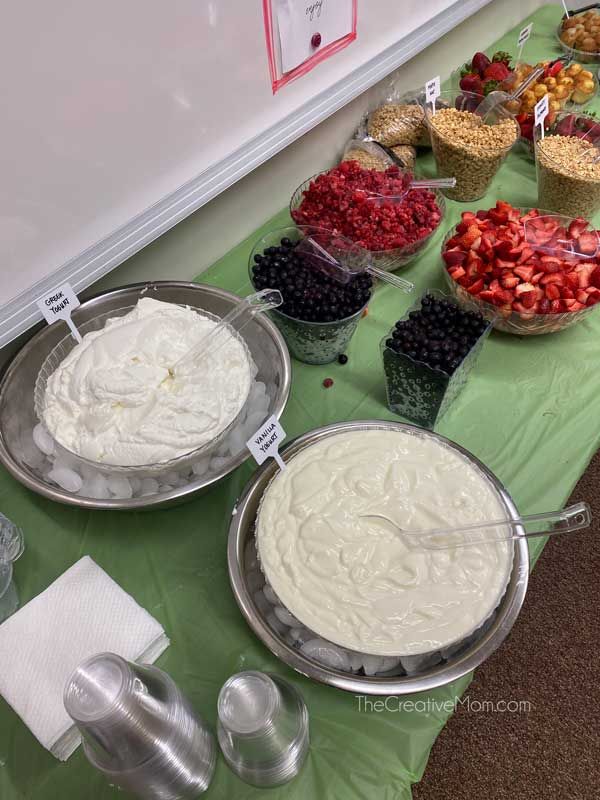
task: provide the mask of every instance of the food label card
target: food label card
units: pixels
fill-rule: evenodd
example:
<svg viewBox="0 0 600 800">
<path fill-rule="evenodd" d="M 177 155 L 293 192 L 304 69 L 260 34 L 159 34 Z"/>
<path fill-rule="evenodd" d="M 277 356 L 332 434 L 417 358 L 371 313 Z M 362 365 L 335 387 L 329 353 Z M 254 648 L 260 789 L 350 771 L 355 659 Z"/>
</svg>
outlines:
<svg viewBox="0 0 600 800">
<path fill-rule="evenodd" d="M 536 126 L 540 125 L 541 129 L 541 138 L 544 138 L 544 122 L 549 110 L 549 105 L 548 94 L 546 94 L 537 102 L 534 108 L 534 125 Z"/>
<path fill-rule="evenodd" d="M 316 53 L 352 31 L 352 0 L 276 0 L 275 7 L 279 32 L 279 40 L 281 56 L 281 68 L 284 73 L 289 72 Z"/>
<path fill-rule="evenodd" d="M 69 283 L 66 283 L 56 289 L 54 289 L 42 297 L 38 299 L 37 304 L 48 323 L 51 324 L 57 320 L 61 319 L 67 322 L 72 334 L 76 341 L 81 342 L 82 338 L 71 318 L 72 311 L 80 305 L 79 299 Z"/>
<path fill-rule="evenodd" d="M 247 447 L 259 465 L 263 464 L 268 457 L 273 457 L 281 469 L 285 469 L 285 464 L 278 451 L 279 445 L 285 440 L 286 434 L 275 416 L 271 416 L 256 432 L 246 443 Z"/>
</svg>

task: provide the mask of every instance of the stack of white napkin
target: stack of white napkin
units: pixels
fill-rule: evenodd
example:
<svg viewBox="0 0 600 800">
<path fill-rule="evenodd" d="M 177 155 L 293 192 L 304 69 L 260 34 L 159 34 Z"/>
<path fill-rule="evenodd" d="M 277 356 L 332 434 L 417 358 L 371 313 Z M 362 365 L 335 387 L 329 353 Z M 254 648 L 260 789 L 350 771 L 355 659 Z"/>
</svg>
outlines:
<svg viewBox="0 0 600 800">
<path fill-rule="evenodd" d="M 63 706 L 63 693 L 66 682 L 79 663 L 91 655 L 107 651 L 114 652 L 131 661 L 151 663 L 168 647 L 169 641 L 161 625 L 95 563 L 89 556 L 85 556 L 40 594 L 0 625 L 0 692 L 44 747 L 60 760 L 66 760 L 80 744 L 80 736 Z"/>
</svg>

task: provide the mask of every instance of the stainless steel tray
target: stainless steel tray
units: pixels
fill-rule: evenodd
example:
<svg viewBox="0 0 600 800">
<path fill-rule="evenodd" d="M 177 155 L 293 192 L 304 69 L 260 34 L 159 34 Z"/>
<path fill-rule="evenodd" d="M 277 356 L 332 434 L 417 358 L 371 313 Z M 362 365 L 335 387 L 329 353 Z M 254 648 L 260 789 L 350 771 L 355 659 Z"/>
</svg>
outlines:
<svg viewBox="0 0 600 800">
<path fill-rule="evenodd" d="M 28 341 L 16 355 L 0 381 L 0 461 L 13 476 L 28 488 L 47 498 L 70 505 L 84 508 L 134 510 L 174 505 L 201 493 L 237 468 L 250 454 L 245 450 L 232 457 L 217 471 L 205 474 L 189 484 L 164 493 L 128 499 L 92 499 L 72 494 L 41 478 L 20 457 L 20 442 L 37 422 L 34 407 L 34 389 L 39 370 L 47 355 L 65 335 L 67 328 L 63 321 L 43 328 Z M 197 306 L 222 318 L 240 300 L 236 295 L 212 286 L 186 282 L 160 281 L 134 284 L 98 294 L 85 302 L 72 314 L 75 324 L 81 324 L 103 313 L 133 305 L 144 295 L 162 301 Z M 258 370 L 257 378 L 266 384 L 271 400 L 269 412 L 277 417 L 283 413 L 290 391 L 291 379 L 290 358 L 285 341 L 275 325 L 264 315 L 258 315 L 245 326 L 242 334 Z"/>
<path fill-rule="evenodd" d="M 242 614 L 253 631 L 275 656 L 298 672 L 316 681 L 358 694 L 373 695 L 402 695 L 429 690 L 449 683 L 465 675 L 486 660 L 499 646 L 509 633 L 522 607 L 527 587 L 529 572 L 529 553 L 526 539 L 515 542 L 513 568 L 506 590 L 492 621 L 470 637 L 468 645 L 443 662 L 416 675 L 367 677 L 335 670 L 312 660 L 290 645 L 269 626 L 264 615 L 255 604 L 245 575 L 244 556 L 246 544 L 254 539 L 254 527 L 257 511 L 264 491 L 278 468 L 270 458 L 251 478 L 233 511 L 229 532 L 228 547 L 228 567 L 232 590 Z M 408 424 L 375 420 L 338 423 L 311 431 L 292 441 L 281 453 L 285 462 L 301 450 L 323 438 L 347 431 L 361 429 L 416 431 L 420 429 Z M 465 456 L 489 478 L 499 493 L 509 516 L 514 519 L 518 518 L 517 509 L 504 487 L 486 466 L 465 449 L 438 434 L 433 434 L 441 441 Z"/>
</svg>

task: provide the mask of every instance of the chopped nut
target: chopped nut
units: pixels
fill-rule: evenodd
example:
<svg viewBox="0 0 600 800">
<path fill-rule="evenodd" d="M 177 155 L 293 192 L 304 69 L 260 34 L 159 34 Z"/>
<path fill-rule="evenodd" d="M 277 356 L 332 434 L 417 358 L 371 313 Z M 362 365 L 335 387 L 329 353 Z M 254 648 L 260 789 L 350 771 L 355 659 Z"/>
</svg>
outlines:
<svg viewBox="0 0 600 800">
<path fill-rule="evenodd" d="M 377 141 L 389 147 L 400 145 L 429 145 L 429 139 L 423 110 L 419 105 L 412 103 L 405 104 L 386 104 L 376 109 L 369 114 L 367 129 L 370 136 Z"/>
<path fill-rule="evenodd" d="M 514 119 L 508 117 L 494 125 L 488 125 L 478 116 L 471 112 L 449 108 L 440 110 L 434 115 L 428 114 L 432 146 L 439 174 L 443 176 L 456 177 L 457 183 L 454 189 L 444 190 L 448 197 L 461 201 L 470 201 L 478 199 L 484 194 L 505 157 L 517 138 L 518 127 Z"/>
<path fill-rule="evenodd" d="M 390 163 L 362 149 L 353 148 L 344 153 L 344 161 L 357 161 L 364 169 L 375 169 L 383 172 L 390 164 Z"/>
<path fill-rule="evenodd" d="M 591 148 L 596 155 L 598 153 L 591 143 L 574 136 L 548 135 L 536 144 L 536 158 L 538 177 L 538 205 L 542 208 L 573 217 L 581 216 L 590 219 L 600 208 L 600 161 L 595 163 L 592 157 L 586 159 L 585 155 Z"/>
</svg>

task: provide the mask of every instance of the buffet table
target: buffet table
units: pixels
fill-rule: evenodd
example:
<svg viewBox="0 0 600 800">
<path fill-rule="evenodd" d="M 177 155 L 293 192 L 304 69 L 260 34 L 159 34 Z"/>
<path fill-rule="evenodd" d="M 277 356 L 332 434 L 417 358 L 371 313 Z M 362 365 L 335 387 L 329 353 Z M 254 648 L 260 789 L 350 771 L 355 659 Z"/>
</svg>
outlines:
<svg viewBox="0 0 600 800">
<path fill-rule="evenodd" d="M 467 689 L 469 677 L 417 698 L 427 708 L 375 710 L 355 697 L 311 682 L 281 665 L 251 633 L 236 606 L 228 584 L 226 547 L 229 518 L 234 504 L 255 466 L 251 460 L 202 497 L 180 507 L 148 513 L 88 512 L 55 504 L 27 491 L 4 471 L 0 473 L 0 509 L 25 530 L 27 550 L 14 569 L 22 604 L 40 592 L 81 556 L 87 553 L 164 626 L 172 644 L 157 664 L 171 674 L 206 719 L 214 725 L 217 692 L 229 674 L 245 669 L 270 670 L 286 676 L 302 690 L 311 716 L 311 754 L 299 779 L 268 796 L 292 798 L 325 797 L 364 798 L 376 791 L 378 797 L 410 800 L 410 785 L 422 776 L 430 748 L 452 711 L 452 702 Z M 554 509 L 564 504 L 600 442 L 595 420 L 600 416 L 600 375 L 597 369 L 600 335 L 600 311 L 577 326 L 552 336 L 521 337 L 492 333 L 461 396 L 436 429 L 474 453 L 498 475 L 523 513 Z M 413 300 L 394 288 L 380 286 L 348 349 L 348 363 L 317 367 L 294 362 L 292 391 L 282 422 L 289 438 L 330 422 L 370 418 L 395 419 L 387 409 L 379 342 Z M 0 700 L 0 795 L 7 800 L 19 797 L 124 797 L 90 766 L 80 750 L 64 765 L 47 753 L 7 705 Z M 448 203 L 447 217 L 424 254 L 402 274 L 416 284 L 416 291 L 443 286 L 439 251 L 444 234 L 466 208 L 489 208 L 499 197 L 521 207 L 536 204 L 535 168 L 521 153 L 515 151 L 501 169 L 489 193 L 476 204 Z M 253 243 L 265 233 L 290 221 L 284 210 L 197 279 L 243 295 L 251 292 L 246 265 Z M 525 51 L 529 61 L 559 52 L 553 35 L 561 7 L 547 6 L 533 16 L 534 34 Z M 220 758 L 209 798 L 251 798 L 266 794 L 240 782 Z M 497 48 L 515 51 L 516 30 L 499 42 Z M 433 162 L 430 157 L 418 160 L 419 170 L 433 175 Z M 529 550 L 534 563 L 545 542 L 536 538 Z M 456 54 L 457 64 L 472 54 Z M 329 389 L 322 386 L 325 378 L 334 380 Z"/>
</svg>

